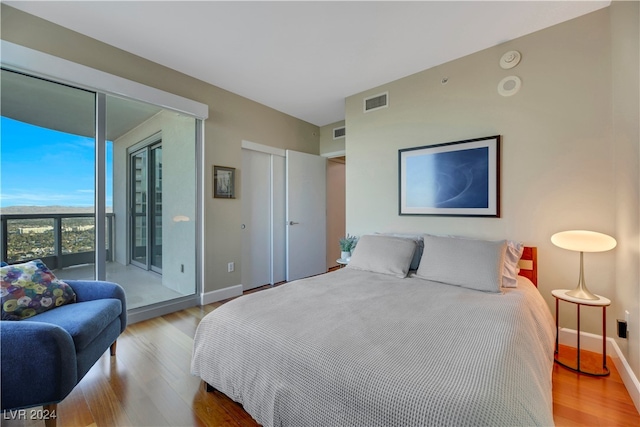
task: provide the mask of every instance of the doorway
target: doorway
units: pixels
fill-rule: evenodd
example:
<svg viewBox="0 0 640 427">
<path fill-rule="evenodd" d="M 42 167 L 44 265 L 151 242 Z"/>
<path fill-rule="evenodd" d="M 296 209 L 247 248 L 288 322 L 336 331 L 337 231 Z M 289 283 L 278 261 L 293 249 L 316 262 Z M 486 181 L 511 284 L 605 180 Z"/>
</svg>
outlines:
<svg viewBox="0 0 640 427">
<path fill-rule="evenodd" d="M 327 158 L 327 262 L 327 269 L 331 269 L 338 266 L 337 261 L 340 257 L 340 253 L 339 240 L 346 235 L 346 183 L 345 179 L 346 165 L 346 156 Z"/>
</svg>

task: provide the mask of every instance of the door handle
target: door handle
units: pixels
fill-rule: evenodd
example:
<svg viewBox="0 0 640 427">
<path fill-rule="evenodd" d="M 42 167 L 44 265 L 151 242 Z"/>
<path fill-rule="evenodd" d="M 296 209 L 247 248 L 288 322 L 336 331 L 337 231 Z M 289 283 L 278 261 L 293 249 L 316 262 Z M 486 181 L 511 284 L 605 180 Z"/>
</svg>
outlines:
<svg viewBox="0 0 640 427">
<path fill-rule="evenodd" d="M 289 220 L 288 225 L 296 225 L 300 223 L 298 222 L 290 221 Z"/>
</svg>

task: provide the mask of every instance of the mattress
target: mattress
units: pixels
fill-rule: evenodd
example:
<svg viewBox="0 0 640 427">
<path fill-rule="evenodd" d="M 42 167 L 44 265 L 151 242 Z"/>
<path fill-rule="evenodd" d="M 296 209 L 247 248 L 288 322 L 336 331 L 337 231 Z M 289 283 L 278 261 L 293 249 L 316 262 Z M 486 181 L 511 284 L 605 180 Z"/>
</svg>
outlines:
<svg viewBox="0 0 640 427">
<path fill-rule="evenodd" d="M 221 306 L 202 319 L 195 336 L 191 372 L 241 405 L 256 421 L 265 426 L 444 426 L 481 425 L 494 426 L 553 425 L 552 400 L 552 374 L 555 324 L 546 303 L 529 280 L 519 276 L 517 288 L 504 289 L 502 293 L 488 293 L 413 277 L 401 278 L 347 268 L 240 297 Z"/>
</svg>

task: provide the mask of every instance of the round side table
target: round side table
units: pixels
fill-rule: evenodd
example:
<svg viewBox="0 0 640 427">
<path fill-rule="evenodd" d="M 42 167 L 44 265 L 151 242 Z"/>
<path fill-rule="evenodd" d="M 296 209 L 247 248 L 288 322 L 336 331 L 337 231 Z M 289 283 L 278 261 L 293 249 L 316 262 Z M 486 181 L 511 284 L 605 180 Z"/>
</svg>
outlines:
<svg viewBox="0 0 640 427">
<path fill-rule="evenodd" d="M 606 309 L 612 302 L 608 299 L 598 295 L 598 300 L 589 300 L 573 297 L 566 294 L 571 290 L 563 289 L 559 289 L 551 291 L 555 299 L 556 323 L 556 342 L 555 346 L 554 359 L 556 363 L 575 372 L 581 373 L 593 376 L 608 376 L 610 372 L 606 364 Z M 582 305 L 594 307 L 602 307 L 602 334 L 603 340 L 602 353 L 603 359 L 602 366 L 603 372 L 592 372 L 581 370 L 580 351 L 580 309 Z M 566 364 L 560 361 L 558 357 L 559 341 L 559 311 L 558 309 L 560 300 L 575 304 L 577 308 L 577 362 L 575 367 Z"/>
</svg>

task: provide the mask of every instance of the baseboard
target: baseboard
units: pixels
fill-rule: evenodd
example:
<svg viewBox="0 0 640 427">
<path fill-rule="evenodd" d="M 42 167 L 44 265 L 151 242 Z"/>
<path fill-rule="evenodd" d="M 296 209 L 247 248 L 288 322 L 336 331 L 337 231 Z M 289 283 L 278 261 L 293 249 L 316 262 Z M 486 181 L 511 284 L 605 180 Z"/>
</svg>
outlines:
<svg viewBox="0 0 640 427">
<path fill-rule="evenodd" d="M 200 300 L 202 305 L 204 305 L 223 300 L 239 296 L 241 296 L 243 291 L 243 286 L 240 284 L 225 288 L 216 290 L 201 294 Z"/>
<path fill-rule="evenodd" d="M 146 306 L 136 308 L 128 310 L 127 319 L 127 324 L 132 324 L 178 311 L 191 307 L 197 306 L 199 302 L 199 299 L 195 294 L 187 297 L 183 297 Z"/>
<path fill-rule="evenodd" d="M 607 339 L 613 346 L 614 350 L 611 354 L 612 359 L 621 377 L 638 412 L 640 413 L 640 382 L 629 365 L 616 342 L 611 338 Z"/>
<path fill-rule="evenodd" d="M 640 414 L 640 383 L 636 375 L 632 370 L 622 352 L 614 339 L 609 336 L 606 341 L 606 347 L 607 353 L 611 358 L 637 410 Z M 581 340 L 580 347 L 582 349 L 598 353 L 602 353 L 602 336 L 583 332 L 580 333 Z M 559 343 L 576 348 L 577 333 L 574 329 L 560 328 L 559 335 Z"/>
</svg>

